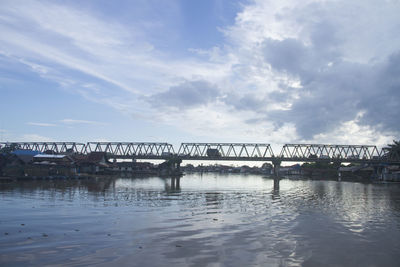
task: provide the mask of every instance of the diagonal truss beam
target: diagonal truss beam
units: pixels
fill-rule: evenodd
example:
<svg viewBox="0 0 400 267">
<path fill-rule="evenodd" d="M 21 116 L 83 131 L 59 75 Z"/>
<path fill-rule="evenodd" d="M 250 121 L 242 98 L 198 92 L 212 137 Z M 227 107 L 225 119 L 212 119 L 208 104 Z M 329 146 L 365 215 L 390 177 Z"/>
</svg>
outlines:
<svg viewBox="0 0 400 267">
<path fill-rule="evenodd" d="M 178 156 L 187 159 L 191 158 L 208 159 L 212 158 L 217 159 L 260 159 L 273 158 L 274 156 L 272 149 L 270 144 L 251 143 L 182 143 L 178 151 Z"/>
<path fill-rule="evenodd" d="M 318 161 L 365 162 L 375 162 L 400 163 L 400 152 L 396 151 L 390 151 L 385 148 L 379 150 L 376 146 L 370 145 L 340 145 L 318 144 L 285 144 L 282 148 L 280 154 L 276 157 L 273 152 L 270 144 L 260 143 L 182 143 L 176 155 L 172 145 L 168 143 L 136 142 L 90 142 L 86 143 L 70 142 L 4 142 L 0 144 L 0 149 L 6 147 L 11 147 L 15 149 L 32 150 L 38 151 L 42 153 L 49 152 L 59 154 L 64 154 L 72 152 L 86 154 L 93 152 L 104 152 L 115 157 L 154 159 L 161 159 L 170 157 L 174 155 L 184 159 L 204 160 L 209 159 L 238 160 L 262 160 L 269 161 L 277 158 L 283 161 Z"/>
<path fill-rule="evenodd" d="M 344 160 L 371 160 L 379 160 L 382 156 L 382 152 L 378 150 L 377 146 L 369 145 L 338 145 L 316 144 L 285 144 L 282 148 L 280 155 L 280 157 L 284 159 L 287 158 L 303 160 L 308 159 Z"/>
</svg>

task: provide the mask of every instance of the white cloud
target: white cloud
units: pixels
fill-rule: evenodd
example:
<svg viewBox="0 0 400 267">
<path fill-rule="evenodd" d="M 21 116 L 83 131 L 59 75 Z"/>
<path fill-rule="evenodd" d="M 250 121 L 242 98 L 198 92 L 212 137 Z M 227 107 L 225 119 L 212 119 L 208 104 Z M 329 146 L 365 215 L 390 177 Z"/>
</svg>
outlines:
<svg viewBox="0 0 400 267">
<path fill-rule="evenodd" d="M 352 144 L 368 145 L 375 144 L 381 147 L 385 146 L 390 143 L 392 143 L 394 133 L 380 133 L 375 130 L 369 126 L 360 126 L 355 119 L 344 123 L 330 133 L 322 133 L 315 136 L 312 141 L 317 143 L 334 144 L 341 144 L 345 145 Z M 308 140 L 304 140 L 305 144 L 309 142 Z"/>
<path fill-rule="evenodd" d="M 68 119 L 62 119 L 64 120 L 60 120 L 60 122 L 69 125 L 81 124 L 96 125 L 107 125 L 106 123 L 102 122 L 93 121 L 87 120 Z"/>
<path fill-rule="evenodd" d="M 254 0 L 249 2 L 237 16 L 233 25 L 222 30 L 226 41 L 209 49 L 191 48 L 192 56 L 179 54 L 158 44 L 156 38 L 151 38 L 143 21 L 125 26 L 116 19 L 108 21 L 87 10 L 79 10 L 70 6 L 40 1 L 25 2 L 5 1 L 0 8 L 0 54 L 26 65 L 41 76 L 55 81 L 85 98 L 142 119 L 174 126 L 201 138 L 228 138 L 232 141 L 261 141 L 281 143 L 305 140 L 314 141 L 383 142 L 399 133 L 400 128 L 390 127 L 399 113 L 397 82 L 396 57 L 388 58 L 400 48 L 400 3 L 395 1 L 323 1 L 315 0 L 297 1 L 293 0 L 277 1 Z M 105 123 L 86 120 L 64 119 L 63 124 L 105 125 Z M 188 108 L 168 109 L 172 105 L 182 108 L 188 100 L 195 104 Z M 373 87 L 381 85 L 385 77 L 389 81 L 378 89 Z M 193 87 L 197 80 L 203 82 L 202 86 Z M 384 67 L 392 68 L 392 76 Z M 203 85 L 210 93 L 205 96 Z M 371 115 L 375 107 L 379 114 Z M 364 115 L 357 117 L 362 110 Z"/>
<path fill-rule="evenodd" d="M 43 127 L 54 127 L 58 125 L 55 124 L 49 123 L 33 122 L 28 122 L 27 124 L 29 125 Z"/>
<path fill-rule="evenodd" d="M 224 31 L 231 42 L 231 49 L 240 63 L 239 74 L 245 74 L 246 80 L 255 83 L 243 82 L 244 87 L 254 89 L 229 99 L 230 104 L 239 110 L 246 110 L 264 114 L 264 121 L 276 122 L 278 126 L 289 122 L 294 124 L 300 140 L 318 141 L 324 136 L 324 140 L 337 140 L 338 129 L 341 129 L 341 141 L 375 143 L 383 143 L 400 132 L 396 118 L 400 117 L 399 90 L 400 83 L 393 75 L 400 76 L 394 62 L 398 62 L 398 53 L 400 45 L 399 19 L 400 3 L 391 1 L 306 1 L 256 1 L 251 2 L 237 17 L 235 25 Z M 268 82 L 261 86 L 260 79 L 256 79 L 257 71 Z M 261 110 L 262 105 L 266 106 L 277 105 L 273 108 Z M 364 116 L 356 118 L 360 111 L 364 111 Z M 254 119 L 255 125 L 260 123 L 260 119 Z M 252 99 L 260 101 L 248 101 Z"/>
<path fill-rule="evenodd" d="M 139 25 L 130 25 L 126 27 L 119 24 L 106 22 L 88 13 L 66 6 L 57 5 L 50 2 L 28 2 L 23 5 L 11 1 L 5 3 L 0 10 L 5 16 L 13 18 L 14 25 L 4 20 L 0 27 L 2 33 L 1 42 L 2 51 L 7 51 L 6 56 L 17 56 L 24 63 L 38 71 L 43 71 L 46 65 L 46 73 L 50 69 L 64 67 L 84 73 L 116 86 L 131 93 L 141 95 L 161 90 L 174 83 L 176 79 L 186 78 L 190 79 L 197 76 L 205 76 L 220 78 L 222 69 L 211 62 L 201 62 L 188 58 L 177 60 L 172 56 L 153 49 L 148 48 L 153 46 L 146 40 L 146 34 L 141 32 Z M 14 24 L 18 24 L 19 30 L 15 31 Z M 42 64 L 33 63 L 34 61 L 42 62 Z"/>
</svg>

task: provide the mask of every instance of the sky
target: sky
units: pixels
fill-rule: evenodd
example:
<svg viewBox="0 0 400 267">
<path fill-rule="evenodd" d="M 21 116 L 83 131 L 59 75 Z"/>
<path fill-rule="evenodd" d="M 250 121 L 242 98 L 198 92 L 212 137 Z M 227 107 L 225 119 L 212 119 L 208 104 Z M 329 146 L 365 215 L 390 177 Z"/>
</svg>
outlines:
<svg viewBox="0 0 400 267">
<path fill-rule="evenodd" d="M 269 143 L 276 146 L 286 143 L 370 144 L 382 146 L 400 138 L 400 13 L 400 0 L 307 0 L 301 1 L 293 0 L 114 0 L 58 1 L 0 0 L 0 141 L 76 141 L 168 142 L 177 145 L 182 142 L 230 142 Z"/>
</svg>

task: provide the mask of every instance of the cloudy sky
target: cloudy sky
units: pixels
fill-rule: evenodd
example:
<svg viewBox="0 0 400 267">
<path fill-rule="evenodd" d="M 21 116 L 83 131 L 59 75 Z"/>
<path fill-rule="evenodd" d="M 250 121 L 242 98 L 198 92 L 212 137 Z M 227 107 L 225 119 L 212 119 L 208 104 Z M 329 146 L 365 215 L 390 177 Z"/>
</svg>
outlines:
<svg viewBox="0 0 400 267">
<path fill-rule="evenodd" d="M 372 144 L 383 145 L 400 136 L 400 1 L 396 0 L 303 0 L 282 0 L 278 1 L 258 0 L 138 0 L 36 1 L 0 0 L 0 129 L 1 141 L 164 141 L 176 144 L 183 142 L 251 142 L 275 144 L 309 142 L 340 144 Z"/>
</svg>

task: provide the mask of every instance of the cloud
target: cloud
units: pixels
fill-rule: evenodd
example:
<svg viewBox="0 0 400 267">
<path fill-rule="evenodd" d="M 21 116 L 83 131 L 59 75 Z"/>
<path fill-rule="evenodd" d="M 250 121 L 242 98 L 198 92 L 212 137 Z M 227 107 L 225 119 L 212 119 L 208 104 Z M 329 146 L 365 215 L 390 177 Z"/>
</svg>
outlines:
<svg viewBox="0 0 400 267">
<path fill-rule="evenodd" d="M 251 51 L 252 54 L 241 53 L 252 58 L 254 63 L 250 63 L 242 69 L 263 68 L 272 83 L 273 90 L 255 90 L 240 97 L 227 98 L 227 104 L 232 106 L 237 110 L 253 110 L 255 114 L 246 121 L 252 125 L 258 124 L 262 121 L 271 122 L 279 128 L 286 123 L 294 124 L 300 140 L 312 140 L 321 135 L 328 135 L 334 139 L 333 132 L 345 125 L 362 131 L 363 127 L 369 127 L 370 140 L 374 140 L 373 136 L 377 134 L 400 134 L 400 127 L 396 120 L 400 115 L 399 52 L 400 43 L 399 30 L 393 25 L 400 25 L 400 19 L 394 15 L 400 11 L 399 3 L 372 1 L 367 3 L 359 1 L 307 1 L 301 4 L 295 1 L 286 1 L 281 4 L 273 3 L 269 1 L 254 1 L 239 14 L 235 25 L 226 31 L 226 35 L 231 39 L 233 44 L 245 51 Z M 274 108 L 261 108 L 276 104 Z M 371 16 L 367 19 L 372 21 L 366 21 L 366 14 Z"/>
<path fill-rule="evenodd" d="M 29 125 L 43 127 L 53 127 L 57 126 L 56 124 L 48 123 L 32 122 L 28 122 L 27 124 Z"/>
<path fill-rule="evenodd" d="M 35 1 L 22 4 L 14 1 L 3 1 L 0 10 L 0 52 L 4 58 L 24 64 L 43 78 L 55 81 L 65 88 L 88 100 L 110 107 L 135 118 L 168 125 L 194 136 L 217 138 L 229 135 L 232 140 L 266 140 L 270 142 L 332 140 L 351 142 L 384 142 L 376 136 L 399 136 L 399 88 L 400 6 L 398 1 L 319 1 L 315 0 L 297 1 L 293 0 L 279 1 L 254 0 L 245 2 L 232 25 L 220 29 L 224 37 L 223 42 L 207 49 L 203 47 L 175 47 L 171 45 L 191 36 L 179 36 L 162 21 L 138 13 L 140 19 L 130 20 L 126 26 L 123 19 L 108 17 L 98 9 L 79 8 L 63 3 Z M 104 123 L 86 120 L 64 119 L 63 124 L 105 125 Z M 180 14 L 172 14 L 167 20 L 177 18 Z M 139 10 L 143 8 L 144 1 L 140 1 Z M 174 12 L 180 12 L 175 3 Z M 152 11 L 151 3 L 145 7 Z M 338 134 L 344 137 L 337 139 Z"/>
<path fill-rule="evenodd" d="M 217 87 L 206 81 L 202 80 L 198 80 L 196 81 L 187 81 L 183 82 L 178 85 L 170 87 L 167 91 L 155 94 L 147 98 L 147 101 L 155 107 L 169 107 L 179 109 L 183 109 L 205 105 L 211 102 L 215 102 L 220 95 L 220 93 Z"/>
<path fill-rule="evenodd" d="M 301 137 L 311 139 L 314 135 L 327 132 L 341 126 L 341 124 L 352 120 L 361 112 L 363 117 L 357 122 L 378 129 L 400 132 L 400 127 L 396 121 L 400 114 L 400 83 L 399 78 L 400 72 L 398 67 L 400 57 L 398 52 L 378 62 L 358 63 L 343 60 L 343 56 L 337 52 L 326 53 L 325 47 L 319 48 L 322 44 L 318 40 L 315 48 L 313 44 L 306 46 L 297 40 L 285 39 L 281 41 L 271 40 L 265 40 L 265 57 L 275 71 L 284 72 L 288 75 L 299 79 L 302 88 L 289 88 L 288 94 L 298 93 L 300 97 L 293 100 L 290 110 L 269 113 L 279 122 L 294 122 Z"/>
<path fill-rule="evenodd" d="M 69 119 L 62 119 L 64 120 L 60 120 L 60 122 L 69 125 L 81 124 L 94 125 L 107 125 L 106 123 L 94 121 L 86 120 Z"/>
<path fill-rule="evenodd" d="M 118 24 L 105 22 L 90 14 L 69 6 L 56 4 L 49 2 L 40 2 L 36 1 L 26 2 L 22 5 L 12 1 L 6 1 L 0 10 L 2 22 L 0 29 L 2 33 L 2 50 L 8 51 L 7 56 L 19 56 L 22 62 L 32 67 L 39 66 L 31 62 L 41 62 L 41 65 L 47 65 L 47 70 L 62 67 L 78 71 L 117 86 L 121 89 L 134 93 L 140 93 L 131 82 L 141 80 L 148 75 L 141 70 L 145 67 L 156 71 L 158 63 L 156 59 L 150 56 L 151 50 L 139 28 L 132 25 L 129 30 Z"/>
<path fill-rule="evenodd" d="M 247 93 L 243 95 L 232 93 L 226 95 L 223 100 L 225 104 L 232 106 L 238 111 L 248 110 L 253 111 L 262 111 L 267 101 L 264 97 L 255 95 L 250 93 Z"/>
<path fill-rule="evenodd" d="M 365 125 L 371 125 L 382 131 L 387 130 L 395 132 L 400 132 L 400 126 L 399 122 L 400 114 L 400 49 L 399 52 L 393 54 L 388 57 L 387 60 L 374 69 L 375 73 L 372 77 L 370 75 L 366 80 L 366 82 L 371 82 L 370 86 L 372 87 L 370 91 L 362 95 L 358 107 L 364 111 L 365 113 L 359 122 Z"/>
</svg>

